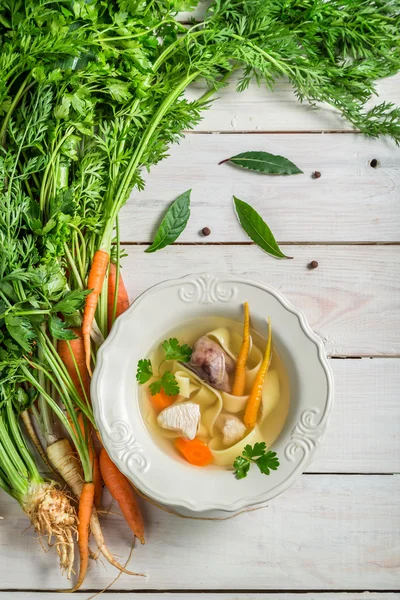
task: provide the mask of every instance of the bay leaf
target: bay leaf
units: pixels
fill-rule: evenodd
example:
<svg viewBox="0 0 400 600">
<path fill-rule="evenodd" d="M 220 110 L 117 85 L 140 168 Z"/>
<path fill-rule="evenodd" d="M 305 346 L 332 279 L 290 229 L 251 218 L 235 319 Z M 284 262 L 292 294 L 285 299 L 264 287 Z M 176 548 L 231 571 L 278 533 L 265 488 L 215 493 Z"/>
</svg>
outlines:
<svg viewBox="0 0 400 600">
<path fill-rule="evenodd" d="M 253 207 L 247 203 L 235 197 L 234 196 L 234 201 L 237 217 L 244 231 L 254 243 L 267 253 L 277 258 L 292 258 L 283 254 L 278 245 L 269 227 Z"/>
<path fill-rule="evenodd" d="M 289 160 L 279 155 L 275 155 L 262 151 L 248 151 L 229 158 L 222 161 L 218 164 L 229 162 L 242 168 L 270 175 L 290 175 L 303 173 L 296 165 Z"/>
<path fill-rule="evenodd" d="M 177 198 L 168 209 L 160 225 L 153 242 L 144 252 L 151 253 L 163 248 L 174 242 L 184 230 L 190 216 L 190 198 L 191 190 L 189 189 Z"/>
</svg>

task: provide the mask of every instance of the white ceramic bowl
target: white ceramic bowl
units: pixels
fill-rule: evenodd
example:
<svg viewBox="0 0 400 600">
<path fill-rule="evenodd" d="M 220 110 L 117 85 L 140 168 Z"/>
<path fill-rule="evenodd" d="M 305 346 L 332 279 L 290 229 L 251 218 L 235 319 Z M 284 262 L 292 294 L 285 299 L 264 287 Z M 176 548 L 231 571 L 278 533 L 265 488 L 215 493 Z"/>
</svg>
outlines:
<svg viewBox="0 0 400 600">
<path fill-rule="evenodd" d="M 333 398 L 333 380 L 322 342 L 311 330 L 302 312 L 293 307 L 278 291 L 264 284 L 237 276 L 209 274 L 200 274 L 164 282 L 149 289 L 135 300 L 131 306 L 115 323 L 110 334 L 99 351 L 91 388 L 95 417 L 105 448 L 120 470 L 147 496 L 178 511 L 185 509 L 196 513 L 215 510 L 233 512 L 264 502 L 278 495 L 292 484 L 310 462 L 325 430 Z M 244 301 L 249 301 L 254 328 L 264 336 L 267 332 L 266 318 L 270 314 L 274 328 L 274 344 L 287 370 L 290 386 L 290 410 L 285 426 L 273 446 L 280 460 L 280 468 L 269 476 L 262 475 L 255 467 L 244 480 L 237 480 L 230 470 L 196 468 L 167 454 L 153 441 L 142 419 L 138 403 L 138 385 L 135 379 L 137 362 L 148 355 L 150 349 L 165 333 L 185 322 L 199 317 L 220 315 L 237 320 L 241 320 L 241 308 Z"/>
</svg>

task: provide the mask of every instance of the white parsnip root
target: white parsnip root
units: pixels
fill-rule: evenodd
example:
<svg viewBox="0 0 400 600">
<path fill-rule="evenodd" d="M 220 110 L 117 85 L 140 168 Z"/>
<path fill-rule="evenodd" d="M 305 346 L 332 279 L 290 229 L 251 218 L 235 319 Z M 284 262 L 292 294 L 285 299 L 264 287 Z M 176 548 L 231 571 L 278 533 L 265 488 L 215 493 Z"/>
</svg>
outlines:
<svg viewBox="0 0 400 600">
<path fill-rule="evenodd" d="M 74 558 L 74 535 L 77 531 L 77 518 L 76 513 L 65 493 L 61 490 L 56 488 L 53 483 L 44 482 L 39 484 L 31 484 L 29 490 L 21 504 L 35 529 L 39 534 L 47 537 L 50 546 L 54 536 L 57 552 L 60 558 L 60 564 L 62 571 L 67 573 L 68 580 L 70 578 L 73 566 Z"/>
<path fill-rule="evenodd" d="M 45 452 L 39 439 L 33 426 L 30 416 L 29 411 L 25 410 L 25 411 L 21 412 L 20 416 L 25 426 L 27 432 L 32 442 L 39 454 L 44 463 L 49 470 L 53 472 L 53 468 L 50 464 Z"/>
<path fill-rule="evenodd" d="M 53 467 L 59 472 L 63 479 L 70 488 L 76 497 L 79 498 L 81 494 L 83 486 L 83 478 L 81 466 L 79 460 L 68 439 L 64 438 L 59 440 L 47 447 L 47 455 Z M 96 508 L 93 506 L 90 522 L 91 531 L 95 539 L 99 550 L 107 560 L 111 564 L 121 571 L 127 574 L 141 576 L 142 574 L 136 573 L 128 570 L 117 561 L 115 559 L 108 549 L 105 542 L 101 528 Z"/>
</svg>

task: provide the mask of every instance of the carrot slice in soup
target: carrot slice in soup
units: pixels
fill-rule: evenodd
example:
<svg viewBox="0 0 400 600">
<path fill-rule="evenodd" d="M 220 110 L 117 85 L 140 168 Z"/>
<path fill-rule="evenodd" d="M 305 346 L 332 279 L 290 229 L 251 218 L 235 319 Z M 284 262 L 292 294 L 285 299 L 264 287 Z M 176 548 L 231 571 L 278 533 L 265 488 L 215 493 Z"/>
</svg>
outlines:
<svg viewBox="0 0 400 600">
<path fill-rule="evenodd" d="M 190 440 L 183 438 L 177 438 L 175 441 L 175 446 L 183 456 L 190 464 L 201 467 L 209 465 L 213 460 L 213 456 L 207 444 L 197 438 Z"/>
<path fill-rule="evenodd" d="M 153 395 L 149 392 L 149 398 L 151 403 L 153 407 L 156 411 L 160 412 L 164 409 L 172 405 L 176 401 L 177 397 L 176 395 L 172 396 L 168 396 L 162 388 L 160 392 Z"/>
</svg>

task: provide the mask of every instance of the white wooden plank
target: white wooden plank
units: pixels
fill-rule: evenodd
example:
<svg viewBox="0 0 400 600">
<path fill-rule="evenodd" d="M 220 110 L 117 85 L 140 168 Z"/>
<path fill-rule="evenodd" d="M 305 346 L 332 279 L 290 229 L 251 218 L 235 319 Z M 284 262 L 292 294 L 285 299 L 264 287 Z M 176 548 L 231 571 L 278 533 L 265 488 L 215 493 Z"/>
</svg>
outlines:
<svg viewBox="0 0 400 600">
<path fill-rule="evenodd" d="M 270 503 L 268 508 L 243 514 L 226 522 L 197 521 L 180 519 L 147 504 L 145 510 L 147 526 L 147 544 L 136 548 L 130 566 L 148 575 L 145 579 L 122 575 L 112 589 L 135 590 L 184 589 L 195 590 L 254 590 L 259 589 L 314 590 L 397 590 L 399 581 L 398 544 L 400 478 L 395 476 L 318 476 L 304 475 L 292 488 Z M 32 531 L 21 534 L 26 525 L 25 517 L 19 516 L 5 519 L 0 526 L 0 557 L 2 568 L 2 589 L 31 589 L 55 590 L 69 586 L 58 572 L 55 552 L 44 554 Z M 104 519 L 106 536 L 112 550 L 123 557 L 127 556 L 131 539 L 130 531 L 119 517 L 111 516 Z M 116 574 L 109 566 L 99 564 L 91 566 L 85 585 L 86 589 L 103 589 Z M 2 511 L 6 514 L 12 501 L 0 496 Z"/>
<path fill-rule="evenodd" d="M 335 401 L 329 425 L 321 447 L 312 463 L 308 468 L 308 472 L 389 473 L 400 472 L 400 413 L 399 409 L 400 387 L 400 359 L 361 359 L 359 360 L 331 360 L 330 364 L 332 368 L 335 382 Z"/>
<path fill-rule="evenodd" d="M 131 299 L 135 298 L 148 287 L 166 279 L 179 277 L 189 273 L 214 272 L 241 274 L 251 278 L 263 281 L 277 288 L 294 304 L 303 310 L 312 328 L 323 338 L 328 355 L 349 356 L 400 355 L 400 339 L 398 333 L 400 329 L 400 246 L 283 246 L 287 253 L 294 256 L 294 260 L 277 260 L 265 255 L 257 246 L 178 246 L 174 245 L 155 253 L 146 254 L 143 246 L 125 246 L 128 255 L 125 259 L 123 274 Z M 319 267 L 313 271 L 306 267 L 312 259 L 319 261 Z"/>
<path fill-rule="evenodd" d="M 170 156 L 145 175 L 146 187 L 143 192 L 135 193 L 121 212 L 121 239 L 128 242 L 146 242 L 151 241 L 163 215 L 171 202 L 184 191 L 191 187 L 192 214 L 186 229 L 178 241 L 195 242 L 205 241 L 200 232 L 205 225 L 213 231 L 206 241 L 216 242 L 248 241 L 234 214 L 232 196 L 236 196 L 250 203 L 267 221 L 277 240 L 284 242 L 331 242 L 400 241 L 400 149 L 387 140 L 368 140 L 357 134 L 330 134 L 238 135 L 188 135 L 180 144 L 171 148 Z M 288 157 L 305 173 L 286 177 L 273 177 L 248 171 L 226 164 L 218 165 L 219 161 L 247 150 L 262 150 Z M 381 163 L 377 169 L 368 164 L 374 157 Z M 320 171 L 320 179 L 312 179 L 313 171 Z"/>
<path fill-rule="evenodd" d="M 130 594 L 128 590 L 126 593 L 115 594 L 105 592 L 100 596 L 100 600 L 120 600 L 126 598 L 130 600 L 272 600 L 315 600 L 399 600 L 400 594 L 396 593 L 373 592 L 351 593 L 342 592 L 336 593 L 320 593 L 316 592 L 310 593 L 278 593 L 252 594 L 238 592 L 222 593 L 201 593 L 177 592 L 138 593 Z M 0 592 L 0 600 L 51 600 L 59 597 L 50 592 L 43 591 L 39 592 L 8 592 Z M 65 594 L 62 596 L 63 600 L 89 600 L 92 593 L 84 592 L 82 593 L 78 592 L 73 594 Z"/>
<path fill-rule="evenodd" d="M 243 131 L 247 132 L 268 131 L 316 131 L 325 130 L 352 131 L 352 125 L 341 116 L 339 112 L 327 104 L 319 105 L 319 108 L 312 107 L 307 103 L 301 104 L 297 99 L 289 82 L 284 79 L 278 80 L 275 84 L 273 91 L 257 86 L 256 82 L 252 82 L 244 92 L 239 93 L 235 92 L 237 77 L 226 88 L 219 90 L 210 110 L 203 113 L 203 119 L 196 128 L 197 131 Z M 400 74 L 377 82 L 377 96 L 372 98 L 366 105 L 366 109 L 384 101 L 391 101 L 398 105 L 400 101 Z M 192 85 L 187 91 L 186 95 L 190 100 L 198 97 L 205 91 L 206 87 L 204 83 L 200 81 Z"/>
</svg>

